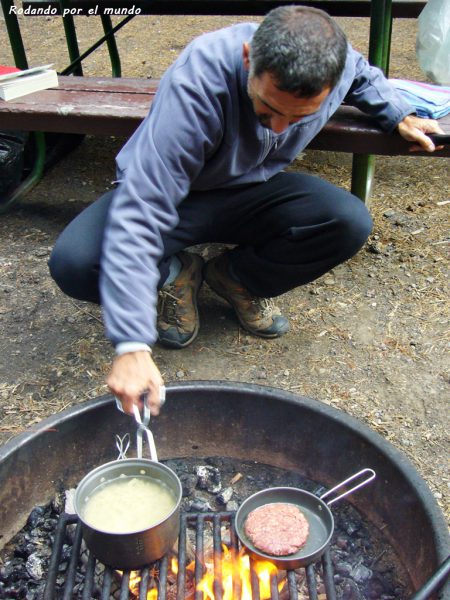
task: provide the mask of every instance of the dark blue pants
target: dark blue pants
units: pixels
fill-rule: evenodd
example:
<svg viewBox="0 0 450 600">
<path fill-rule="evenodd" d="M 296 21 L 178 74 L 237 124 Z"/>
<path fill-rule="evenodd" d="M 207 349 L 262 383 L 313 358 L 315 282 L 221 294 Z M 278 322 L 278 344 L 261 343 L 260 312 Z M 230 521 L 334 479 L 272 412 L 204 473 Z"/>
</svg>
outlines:
<svg viewBox="0 0 450 600">
<path fill-rule="evenodd" d="M 185 248 L 202 243 L 227 243 L 236 245 L 230 256 L 235 272 L 245 286 L 256 296 L 272 297 L 314 280 L 357 253 L 371 232 L 372 222 L 367 209 L 360 200 L 347 192 L 311 175 L 282 172 L 267 182 L 233 189 L 192 192 L 180 205 L 178 209 L 180 220 L 176 229 L 164 237 L 165 257 L 160 263 L 161 285 L 167 277 L 170 257 Z M 87 208 L 71 222 L 58 238 L 49 263 L 51 275 L 64 292 L 77 299 L 99 302 L 98 279 L 104 227 L 113 192 L 107 193 Z"/>
</svg>

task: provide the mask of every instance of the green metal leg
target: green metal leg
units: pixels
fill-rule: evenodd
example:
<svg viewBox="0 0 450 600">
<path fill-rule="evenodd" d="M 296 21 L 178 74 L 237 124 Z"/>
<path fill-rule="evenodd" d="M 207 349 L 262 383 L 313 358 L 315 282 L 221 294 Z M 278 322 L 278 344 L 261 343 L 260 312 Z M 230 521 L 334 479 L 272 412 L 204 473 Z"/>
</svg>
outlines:
<svg viewBox="0 0 450 600">
<path fill-rule="evenodd" d="M 65 34 L 66 38 L 66 42 L 69 54 L 70 61 L 71 63 L 77 59 L 80 55 L 74 19 L 72 15 L 67 15 L 62 17 Z M 78 63 L 72 72 L 77 75 L 83 75 L 81 63 Z M 67 8 L 66 0 L 60 0 L 61 14 L 65 13 L 64 12 L 64 8 Z"/>
<path fill-rule="evenodd" d="M 21 183 L 11 195 L 0 204 L 0 214 L 5 212 L 27 192 L 33 188 L 40 180 L 44 169 L 46 150 L 45 137 L 43 133 L 34 133 L 33 136 L 35 144 L 36 159 L 31 172 Z M 0 0 L 2 7 L 11 48 L 13 53 L 15 64 L 18 68 L 23 69 L 28 68 L 28 63 L 21 33 L 17 17 L 10 9 L 14 4 L 13 0 Z"/>
<path fill-rule="evenodd" d="M 14 4 L 14 0 L 0 0 L 2 7 L 10 44 L 13 54 L 16 67 L 20 69 L 24 69 L 28 68 L 28 64 L 22 37 L 17 17 L 17 15 L 9 11 Z"/>
<path fill-rule="evenodd" d="M 68 48 L 71 65 L 70 72 L 78 75 L 82 75 L 82 63 L 80 60 L 80 55 L 74 18 L 71 14 L 63 18 L 63 22 L 65 31 L 67 47 Z M 120 58 L 114 35 L 111 17 L 102 15 L 101 17 L 102 25 L 106 36 L 106 41 L 109 53 L 113 77 L 121 77 L 121 69 Z M 67 0 L 60 0 L 61 12 L 63 13 L 64 8 L 68 8 Z M 82 56 L 86 56 L 90 51 Z M 75 61 L 76 64 L 72 66 Z"/>
<path fill-rule="evenodd" d="M 354 154 L 352 164 L 352 173 L 351 192 L 358 197 L 369 207 L 375 166 L 375 157 L 371 155 Z"/>
<path fill-rule="evenodd" d="M 5 212 L 26 193 L 32 189 L 41 179 L 44 169 L 46 153 L 45 134 L 42 132 L 34 132 L 33 134 L 34 141 L 36 148 L 36 156 L 32 171 L 25 180 L 23 180 L 20 184 L 8 198 L 0 204 L 0 214 Z"/>
<path fill-rule="evenodd" d="M 390 47 L 392 28 L 392 0 L 372 0 L 371 5 L 370 33 L 369 46 L 369 60 L 370 64 L 380 67 L 387 75 L 389 65 Z M 353 155 L 352 172 L 352 184 L 351 191 L 363 201 L 367 205 L 369 205 L 375 168 L 375 157 L 371 155 Z"/>
<path fill-rule="evenodd" d="M 112 22 L 110 17 L 106 15 L 101 15 L 101 19 L 104 32 L 107 37 L 106 41 L 109 53 L 110 60 L 112 69 L 112 77 L 121 77 L 121 66 L 120 57 L 114 35 Z"/>
</svg>

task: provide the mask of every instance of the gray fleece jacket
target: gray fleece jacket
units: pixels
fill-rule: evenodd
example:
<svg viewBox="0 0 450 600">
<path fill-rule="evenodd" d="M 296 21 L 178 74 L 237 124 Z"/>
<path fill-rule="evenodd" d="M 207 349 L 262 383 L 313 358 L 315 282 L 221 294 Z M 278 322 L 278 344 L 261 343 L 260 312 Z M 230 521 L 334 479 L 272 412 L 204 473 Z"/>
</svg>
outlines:
<svg viewBox="0 0 450 600">
<path fill-rule="evenodd" d="M 176 227 L 178 221 L 177 208 L 191 190 L 205 190 L 266 181 L 291 163 L 321 129 L 343 101 L 375 117 L 385 131 L 392 131 L 403 118 L 414 111 L 377 68 L 371 67 L 363 57 L 349 46 L 344 71 L 338 83 L 326 99 L 318 112 L 306 117 L 278 135 L 260 125 L 254 113 L 247 91 L 247 73 L 244 68 L 242 56 L 243 42 L 250 42 L 257 24 L 244 23 L 202 35 L 189 44 L 162 78 L 149 114 L 117 156 L 118 186 L 112 203 L 104 239 L 100 281 L 100 291 L 107 336 L 115 345 L 121 342 L 142 342 L 152 345 L 157 340 L 156 324 L 157 285 L 159 280 L 158 263 L 163 255 L 162 234 Z"/>
</svg>

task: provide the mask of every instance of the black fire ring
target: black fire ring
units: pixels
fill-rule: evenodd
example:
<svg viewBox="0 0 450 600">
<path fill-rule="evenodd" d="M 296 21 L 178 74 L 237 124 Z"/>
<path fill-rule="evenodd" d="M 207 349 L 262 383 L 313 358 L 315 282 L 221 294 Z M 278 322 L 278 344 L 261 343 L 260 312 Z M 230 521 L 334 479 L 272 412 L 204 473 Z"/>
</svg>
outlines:
<svg viewBox="0 0 450 600">
<path fill-rule="evenodd" d="M 249 384 L 222 382 L 188 382 L 168 386 L 166 403 L 162 414 L 151 422 L 160 458 L 219 456 L 253 460 L 298 472 L 329 487 L 362 468 L 369 467 L 377 471 L 377 479 L 368 489 L 359 491 L 350 500 L 357 510 L 375 526 L 381 529 L 400 559 L 410 578 L 413 589 L 419 589 L 450 553 L 450 538 L 445 520 L 429 488 L 406 457 L 380 436 L 355 419 L 322 403 L 277 389 Z M 75 486 L 87 471 L 118 456 L 113 442 L 116 436 L 134 432 L 132 420 L 118 411 L 112 396 L 105 396 L 73 407 L 42 422 L 34 429 L 16 437 L 0 448 L 0 548 L 21 529 L 34 506 L 48 503 L 60 489 Z M 450 599 L 450 586 L 446 585 L 439 596 L 440 600 Z"/>
</svg>

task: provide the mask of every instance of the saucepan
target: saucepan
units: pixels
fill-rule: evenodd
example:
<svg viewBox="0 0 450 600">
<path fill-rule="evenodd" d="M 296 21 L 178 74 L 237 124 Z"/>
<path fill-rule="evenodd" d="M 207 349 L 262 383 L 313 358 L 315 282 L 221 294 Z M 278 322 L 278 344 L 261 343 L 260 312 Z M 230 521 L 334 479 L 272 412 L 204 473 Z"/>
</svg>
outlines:
<svg viewBox="0 0 450 600">
<path fill-rule="evenodd" d="M 170 551 L 178 537 L 180 524 L 179 514 L 182 495 L 182 488 L 180 480 L 172 470 L 158 461 L 156 450 L 152 434 L 148 427 L 150 416 L 149 410 L 144 403 L 144 420 L 142 420 L 136 406 L 135 416 L 138 423 L 137 438 L 137 458 L 121 458 L 102 465 L 89 472 L 77 486 L 74 499 L 74 507 L 80 519 L 84 541 L 89 550 L 104 564 L 120 570 L 138 569 L 161 558 Z M 84 508 L 89 500 L 96 491 L 121 478 L 129 478 L 148 479 L 170 491 L 173 501 L 173 506 L 167 515 L 144 530 L 114 533 L 94 527 L 84 518 Z M 151 460 L 142 458 L 142 437 L 145 432 L 150 449 Z M 151 520 L 152 507 L 149 505 L 149 516 Z M 131 504 L 129 510 L 134 511 Z"/>
<path fill-rule="evenodd" d="M 282 570 L 290 570 L 307 566 L 320 558 L 330 544 L 334 529 L 334 519 L 329 506 L 372 481 L 377 476 L 371 468 L 365 468 L 335 486 L 319 497 L 312 493 L 302 489 L 287 487 L 278 487 L 265 489 L 254 494 L 245 500 L 237 511 L 235 518 L 235 524 L 236 532 L 243 546 L 247 549 L 248 553 L 256 559 L 270 561 Z M 274 503 L 293 504 L 301 510 L 309 525 L 309 533 L 305 545 L 293 554 L 282 556 L 275 556 L 266 553 L 257 548 L 245 533 L 245 525 L 248 515 L 257 508 Z M 327 502 L 324 500 L 336 492 L 345 488 L 348 484 L 358 480 L 360 482 Z"/>
</svg>

